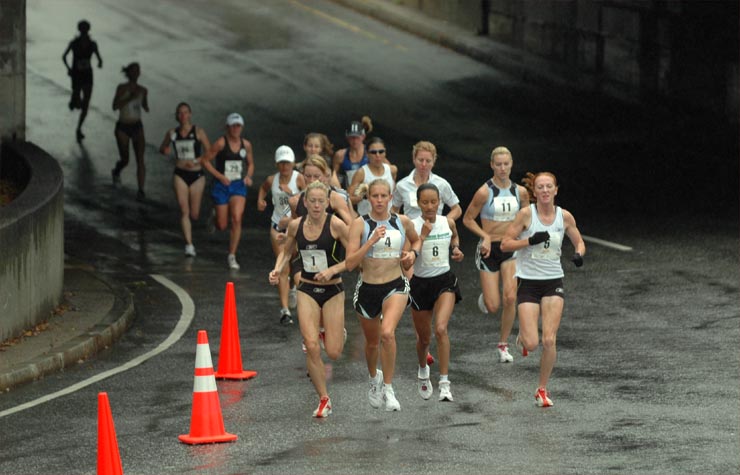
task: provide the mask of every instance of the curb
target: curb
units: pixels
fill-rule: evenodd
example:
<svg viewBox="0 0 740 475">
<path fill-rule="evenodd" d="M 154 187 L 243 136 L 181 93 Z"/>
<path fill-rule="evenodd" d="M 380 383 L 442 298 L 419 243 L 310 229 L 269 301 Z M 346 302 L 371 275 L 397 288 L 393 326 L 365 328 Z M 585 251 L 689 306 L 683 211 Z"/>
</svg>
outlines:
<svg viewBox="0 0 740 475">
<path fill-rule="evenodd" d="M 109 289 L 114 298 L 114 302 L 109 312 L 96 324 L 87 331 L 75 337 L 61 345 L 53 352 L 16 365 L 0 374 L 0 391 L 7 391 L 16 386 L 43 378 L 47 374 L 61 371 L 65 368 L 73 366 L 106 348 L 119 339 L 133 321 L 135 315 L 132 293 L 123 285 L 106 279 L 99 275 L 87 271 L 83 271 L 93 278 L 101 282 Z"/>
</svg>

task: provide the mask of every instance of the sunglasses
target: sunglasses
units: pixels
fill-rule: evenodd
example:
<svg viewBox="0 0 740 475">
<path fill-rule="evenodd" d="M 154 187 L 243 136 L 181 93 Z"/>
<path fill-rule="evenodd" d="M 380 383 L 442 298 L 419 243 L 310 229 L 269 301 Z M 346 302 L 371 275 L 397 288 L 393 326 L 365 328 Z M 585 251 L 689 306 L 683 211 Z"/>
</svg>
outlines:
<svg viewBox="0 0 740 475">
<path fill-rule="evenodd" d="M 386 149 L 377 149 L 375 150 L 368 150 L 368 153 L 371 154 L 384 154 L 386 151 Z"/>
</svg>

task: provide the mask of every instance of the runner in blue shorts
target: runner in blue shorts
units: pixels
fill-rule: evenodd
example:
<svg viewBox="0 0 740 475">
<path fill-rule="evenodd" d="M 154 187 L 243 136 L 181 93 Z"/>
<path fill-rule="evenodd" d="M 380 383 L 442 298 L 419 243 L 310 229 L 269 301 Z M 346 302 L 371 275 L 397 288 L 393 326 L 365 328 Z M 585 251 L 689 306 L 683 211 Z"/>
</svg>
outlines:
<svg viewBox="0 0 740 475">
<path fill-rule="evenodd" d="M 237 113 L 228 114 L 226 121 L 227 133 L 215 141 L 202 163 L 205 168 L 213 175 L 214 179 L 211 195 L 215 205 L 215 227 L 220 230 L 225 230 L 231 221 L 229 248 L 227 261 L 229 268 L 237 271 L 240 267 L 236 259 L 236 252 L 240 241 L 242 222 L 248 187 L 253 185 L 254 166 L 252 144 L 241 136 L 243 129 L 244 121 L 241 115 Z"/>
</svg>

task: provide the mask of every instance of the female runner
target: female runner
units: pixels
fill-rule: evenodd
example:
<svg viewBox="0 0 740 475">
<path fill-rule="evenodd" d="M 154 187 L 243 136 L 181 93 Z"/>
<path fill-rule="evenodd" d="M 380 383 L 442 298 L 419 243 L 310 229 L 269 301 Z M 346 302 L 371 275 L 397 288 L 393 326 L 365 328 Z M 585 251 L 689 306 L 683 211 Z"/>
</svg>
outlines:
<svg viewBox="0 0 740 475">
<path fill-rule="evenodd" d="M 227 257 L 227 263 L 230 269 L 237 271 L 240 267 L 236 259 L 236 254 L 241 236 L 242 221 L 248 188 L 253 185 L 254 164 L 251 142 L 241 136 L 245 122 L 239 113 L 233 113 L 227 116 L 226 123 L 227 131 L 225 135 L 217 139 L 202 162 L 203 166 L 214 176 L 212 195 L 215 207 L 215 225 L 220 230 L 225 230 L 231 221 L 229 245 L 229 253 Z M 215 165 L 210 162 L 215 161 Z"/>
<path fill-rule="evenodd" d="M 423 243 L 420 254 L 414 265 L 414 274 L 410 282 L 412 306 L 412 316 L 417 337 L 416 347 L 419 366 L 418 373 L 418 392 L 423 399 L 429 399 L 433 393 L 428 362 L 428 357 L 433 317 L 440 371 L 439 388 L 440 388 L 439 401 L 453 401 L 448 376 L 450 353 L 450 344 L 447 328 L 455 304 L 462 299 L 457 279 L 450 269 L 449 259 L 459 262 L 465 257 L 460 249 L 460 242 L 455 223 L 452 218 L 438 214 L 440 201 L 439 190 L 434 184 L 425 183 L 418 187 L 416 201 L 422 214 L 412 220 L 415 229 Z"/>
<path fill-rule="evenodd" d="M 362 184 L 368 184 L 376 179 L 382 179 L 389 183 L 391 187 L 391 193 L 394 190 L 397 173 L 397 167 L 388 163 L 386 155 L 386 147 L 382 139 L 378 137 L 373 137 L 369 142 L 366 148 L 369 158 L 369 163 L 359 168 L 353 176 L 348 191 L 350 198 L 357 209 L 357 213 L 361 216 L 367 214 L 370 209 L 370 204 L 363 194 L 358 192 L 358 187 Z"/>
<path fill-rule="evenodd" d="M 329 358 L 335 360 L 341 355 L 344 344 L 344 290 L 340 275 L 345 269 L 345 262 L 340 260 L 341 248 L 347 245 L 347 225 L 334 215 L 326 212 L 329 187 L 319 181 L 310 184 L 305 192 L 304 203 L 308 211 L 307 216 L 291 221 L 288 227 L 285 245 L 278 256 L 274 267 L 269 276 L 270 283 L 276 286 L 291 257 L 291 250 L 297 246 L 303 265 L 303 269 L 297 295 L 299 322 L 306 349 L 306 360 L 310 378 L 320 399 L 318 407 L 313 413 L 313 417 L 325 417 L 332 413 L 332 405 L 327 391 L 324 365 L 320 353 L 319 332 L 320 320 L 325 330 L 323 345 Z"/>
<path fill-rule="evenodd" d="M 542 408 L 554 405 L 546 388 L 556 360 L 556 338 L 564 306 L 563 270 L 560 260 L 563 238 L 566 234 L 576 250 L 571 260 L 577 268 L 582 266 L 586 250 L 584 242 L 571 213 L 554 204 L 558 189 L 556 177 L 548 171 L 534 175 L 529 172 L 523 181 L 534 197 L 535 203 L 519 211 L 507 229 L 500 246 L 504 252 L 518 251 L 516 263 L 516 277 L 520 280 L 517 292 L 519 323 L 519 334 L 516 345 L 521 347 L 523 356 L 536 349 L 539 343 L 538 322 L 541 314 L 542 340 L 542 353 L 540 363 L 539 385 L 535 395 L 535 403 Z"/>
<path fill-rule="evenodd" d="M 186 243 L 185 248 L 185 255 L 195 257 L 196 251 L 192 241 L 192 221 L 198 220 L 205 183 L 205 176 L 200 161 L 207 152 L 210 146 L 209 140 L 204 130 L 191 123 L 192 111 L 189 104 L 182 102 L 176 106 L 175 118 L 180 126 L 167 131 L 159 150 L 164 155 L 169 156 L 172 151 L 176 160 L 173 181 L 173 186 L 181 212 L 180 221 L 181 229 Z"/>
<path fill-rule="evenodd" d="M 448 217 L 455 221 L 463 214 L 457 197 L 448 181 L 432 172 L 437 160 L 437 152 L 434 144 L 427 141 L 419 141 L 412 148 L 412 161 L 415 167 L 410 174 L 397 182 L 393 193 L 392 212 L 401 212 L 413 220 L 422 214 L 421 210 L 417 203 L 417 193 L 418 187 L 425 183 L 432 183 L 438 188 L 440 196 L 438 214 L 442 213 L 445 204 L 449 207 Z"/>
<path fill-rule="evenodd" d="M 305 188 L 305 178 L 294 169 L 295 158 L 293 150 L 284 144 L 275 151 L 275 161 L 278 173 L 268 176 L 259 189 L 257 204 L 259 211 L 264 211 L 267 206 L 266 197 L 269 192 L 272 198 L 273 210 L 271 221 L 270 237 L 273 253 L 277 256 L 281 251 L 283 246 L 284 228 L 279 226 L 281 218 L 290 212 L 289 199 Z M 290 302 L 291 295 L 295 301 L 295 290 L 290 288 L 290 276 L 286 267 L 281 275 L 278 290 L 281 307 L 280 314 L 281 321 L 286 320 L 292 320 L 290 309 L 295 307 L 295 303 Z"/>
<path fill-rule="evenodd" d="M 395 396 L 392 384 L 395 369 L 396 349 L 395 330 L 408 303 L 409 284 L 401 269 L 411 267 L 418 256 L 421 243 L 412 223 L 406 216 L 390 213 L 391 185 L 380 178 L 368 184 L 367 196 L 372 208 L 367 215 L 356 218 L 350 227 L 346 261 L 347 270 L 352 270 L 360 265 L 362 270 L 358 280 L 353 301 L 365 338 L 365 356 L 370 378 L 369 400 L 371 407 L 378 408 L 383 403 L 386 411 L 400 411 L 400 405 Z M 377 360 L 380 352 L 382 370 L 377 370 Z"/>
<path fill-rule="evenodd" d="M 119 84 L 116 90 L 113 101 L 112 108 L 119 111 L 119 118 L 115 127 L 115 135 L 120 158 L 111 172 L 114 186 L 120 185 L 120 171 L 129 164 L 129 141 L 133 144 L 134 151 L 137 163 L 137 179 L 138 189 L 136 198 L 140 201 L 145 201 L 145 194 L 144 190 L 146 171 L 144 160 L 145 140 L 143 125 L 141 121 L 141 109 L 149 113 L 148 100 L 148 92 L 146 88 L 138 84 L 138 79 L 140 75 L 140 67 L 138 63 L 131 63 L 121 69 L 128 79 L 126 83 Z"/>
<path fill-rule="evenodd" d="M 513 163 L 510 151 L 505 147 L 495 147 L 491 154 L 490 166 L 494 173 L 493 177 L 478 189 L 464 214 L 463 223 L 468 229 L 480 238 L 476 252 L 476 265 L 478 269 L 482 292 L 478 299 L 478 306 L 483 313 L 495 313 L 501 305 L 500 284 L 503 288 L 503 309 L 501 315 L 500 334 L 497 350 L 500 363 L 513 362 L 513 357 L 509 351 L 508 339 L 512 329 L 516 313 L 516 303 L 515 258 L 513 253 L 503 252 L 500 243 L 504 233 L 520 208 L 525 208 L 529 202 L 529 196 L 525 188 L 512 182 L 510 175 Z M 480 226 L 476 220 L 480 214 Z"/>
</svg>

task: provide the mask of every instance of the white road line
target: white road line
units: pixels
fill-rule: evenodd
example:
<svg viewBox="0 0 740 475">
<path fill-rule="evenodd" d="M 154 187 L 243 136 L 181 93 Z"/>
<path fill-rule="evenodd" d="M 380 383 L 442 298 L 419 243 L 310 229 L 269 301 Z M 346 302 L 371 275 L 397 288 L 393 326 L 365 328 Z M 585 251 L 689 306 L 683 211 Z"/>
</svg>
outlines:
<svg viewBox="0 0 740 475">
<path fill-rule="evenodd" d="M 582 237 L 586 242 L 590 242 L 621 251 L 628 252 L 632 251 L 634 248 L 627 246 L 593 237 L 582 235 Z"/>
<path fill-rule="evenodd" d="M 186 291 L 162 275 L 150 274 L 152 278 L 173 292 L 179 299 L 182 307 L 182 311 L 179 320 L 170 335 L 154 349 L 133 359 L 125 364 L 86 379 L 66 388 L 31 401 L 5 410 L 0 413 L 0 418 L 25 410 L 50 401 L 59 397 L 67 395 L 105 379 L 133 368 L 173 346 L 184 335 L 194 318 L 194 303 Z"/>
</svg>

